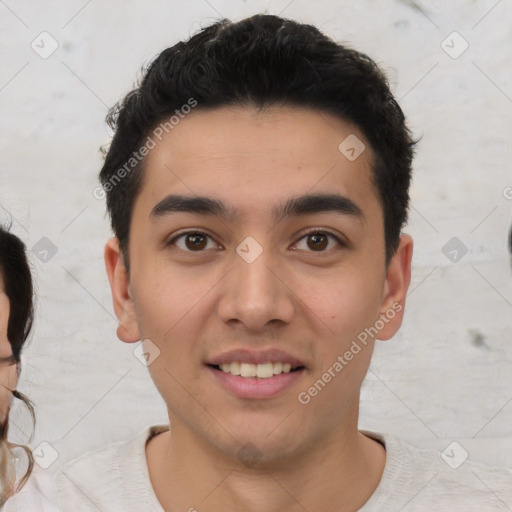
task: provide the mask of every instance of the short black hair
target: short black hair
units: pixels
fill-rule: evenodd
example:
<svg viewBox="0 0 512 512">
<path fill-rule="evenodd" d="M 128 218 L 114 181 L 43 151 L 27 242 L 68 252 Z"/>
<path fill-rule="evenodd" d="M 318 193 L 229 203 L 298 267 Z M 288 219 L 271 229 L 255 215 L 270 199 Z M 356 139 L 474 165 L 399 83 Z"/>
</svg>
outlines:
<svg viewBox="0 0 512 512">
<path fill-rule="evenodd" d="M 13 358 L 19 363 L 22 350 L 32 328 L 34 316 L 33 283 L 25 245 L 17 236 L 0 226 L 0 272 L 3 279 L 5 292 L 10 302 L 10 311 L 7 336 L 12 348 Z"/>
<path fill-rule="evenodd" d="M 360 129 L 370 144 L 374 155 L 373 167 L 374 181 L 383 208 L 386 262 L 390 260 L 398 245 L 401 230 L 407 219 L 412 162 L 415 142 L 405 123 L 404 114 L 391 93 L 386 77 L 374 61 L 364 54 L 334 41 L 320 32 L 316 27 L 276 16 L 259 14 L 237 22 L 224 19 L 206 27 L 189 39 L 164 50 L 146 69 L 138 86 L 110 110 L 106 120 L 115 133 L 106 155 L 100 176 L 114 233 L 119 240 L 123 256 L 128 267 L 129 230 L 134 201 L 141 187 L 144 161 L 139 152 L 153 129 L 165 120 L 171 126 L 173 114 L 187 113 L 191 106 L 207 109 L 229 105 L 252 106 L 262 109 L 273 105 L 306 107 L 327 112 L 353 123 Z"/>
</svg>

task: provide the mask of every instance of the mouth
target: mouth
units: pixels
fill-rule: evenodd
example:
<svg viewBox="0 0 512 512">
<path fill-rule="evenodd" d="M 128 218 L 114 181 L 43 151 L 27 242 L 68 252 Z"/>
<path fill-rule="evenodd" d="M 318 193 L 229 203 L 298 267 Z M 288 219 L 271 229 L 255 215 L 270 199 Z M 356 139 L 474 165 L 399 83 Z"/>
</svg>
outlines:
<svg viewBox="0 0 512 512">
<path fill-rule="evenodd" d="M 296 372 L 304 369 L 305 367 L 301 365 L 296 365 L 292 366 L 292 363 L 273 362 L 269 361 L 268 362 L 255 364 L 246 362 L 237 362 L 223 363 L 218 365 L 212 364 L 208 364 L 209 367 L 220 372 L 245 378 L 269 379 L 275 376 Z"/>
<path fill-rule="evenodd" d="M 306 365 L 298 359 L 280 350 L 268 350 L 257 352 L 245 350 L 235 350 L 216 357 L 205 362 L 205 366 L 214 379 L 213 383 L 237 398 L 250 399 L 266 399 L 274 397 L 292 388 L 307 370 Z"/>
</svg>

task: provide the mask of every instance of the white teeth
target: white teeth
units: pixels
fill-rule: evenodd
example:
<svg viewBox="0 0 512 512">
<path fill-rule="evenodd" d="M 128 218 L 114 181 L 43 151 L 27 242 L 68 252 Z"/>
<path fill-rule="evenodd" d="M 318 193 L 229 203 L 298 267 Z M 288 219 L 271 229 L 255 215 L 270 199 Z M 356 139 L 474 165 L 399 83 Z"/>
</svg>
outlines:
<svg viewBox="0 0 512 512">
<path fill-rule="evenodd" d="M 282 373 L 289 373 L 291 370 L 291 364 L 278 362 L 275 363 L 269 362 L 257 364 L 236 362 L 226 363 L 220 365 L 221 372 L 230 373 L 237 376 L 248 377 L 257 377 L 262 379 L 269 378 L 275 375 L 278 375 Z"/>
<path fill-rule="evenodd" d="M 241 366 L 239 362 L 234 362 L 229 365 L 230 367 L 229 372 L 237 376 L 241 374 Z"/>
<path fill-rule="evenodd" d="M 273 364 L 269 362 L 268 363 L 260 364 L 256 365 L 256 376 L 259 378 L 267 378 L 272 377 L 274 373 L 273 370 Z"/>
<path fill-rule="evenodd" d="M 240 373 L 242 377 L 255 377 L 257 372 L 257 368 L 256 367 L 257 365 L 246 363 L 241 363 L 240 366 Z"/>
</svg>

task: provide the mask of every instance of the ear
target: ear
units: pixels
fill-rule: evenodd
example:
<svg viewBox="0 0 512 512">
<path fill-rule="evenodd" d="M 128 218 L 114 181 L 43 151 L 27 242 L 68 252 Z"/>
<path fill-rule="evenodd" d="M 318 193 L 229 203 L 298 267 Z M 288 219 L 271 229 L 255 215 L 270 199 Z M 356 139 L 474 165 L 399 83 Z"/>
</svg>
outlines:
<svg viewBox="0 0 512 512">
<path fill-rule="evenodd" d="M 130 277 L 125 265 L 123 257 L 121 253 L 118 239 L 114 237 L 109 240 L 105 247 L 104 255 L 106 268 L 111 288 L 114 310 L 119 322 L 117 330 L 117 335 L 120 340 L 127 343 L 132 343 L 140 340 L 140 337 L 130 285 Z"/>
<path fill-rule="evenodd" d="M 384 326 L 379 332 L 377 338 L 381 340 L 387 340 L 393 337 L 401 326 L 404 313 L 405 303 L 407 292 L 410 284 L 411 274 L 411 265 L 413 250 L 413 240 L 408 234 L 401 234 L 400 239 L 399 246 L 390 261 L 387 269 L 382 301 L 380 311 L 380 318 L 383 320 Z"/>
</svg>

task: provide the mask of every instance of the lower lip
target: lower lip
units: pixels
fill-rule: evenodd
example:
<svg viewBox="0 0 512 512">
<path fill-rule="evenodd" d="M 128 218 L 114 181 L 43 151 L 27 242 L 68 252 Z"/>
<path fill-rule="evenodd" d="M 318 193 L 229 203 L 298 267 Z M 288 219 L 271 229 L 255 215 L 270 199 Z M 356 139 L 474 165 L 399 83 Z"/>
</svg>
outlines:
<svg viewBox="0 0 512 512">
<path fill-rule="evenodd" d="M 269 378 L 262 379 L 254 377 L 246 377 L 236 376 L 230 373 L 225 373 L 209 366 L 207 368 L 217 381 L 226 389 L 238 397 L 248 399 L 264 399 L 271 398 L 277 395 L 293 385 L 302 375 L 305 369 L 300 369 L 296 371 L 288 373 L 282 373 Z"/>
</svg>

